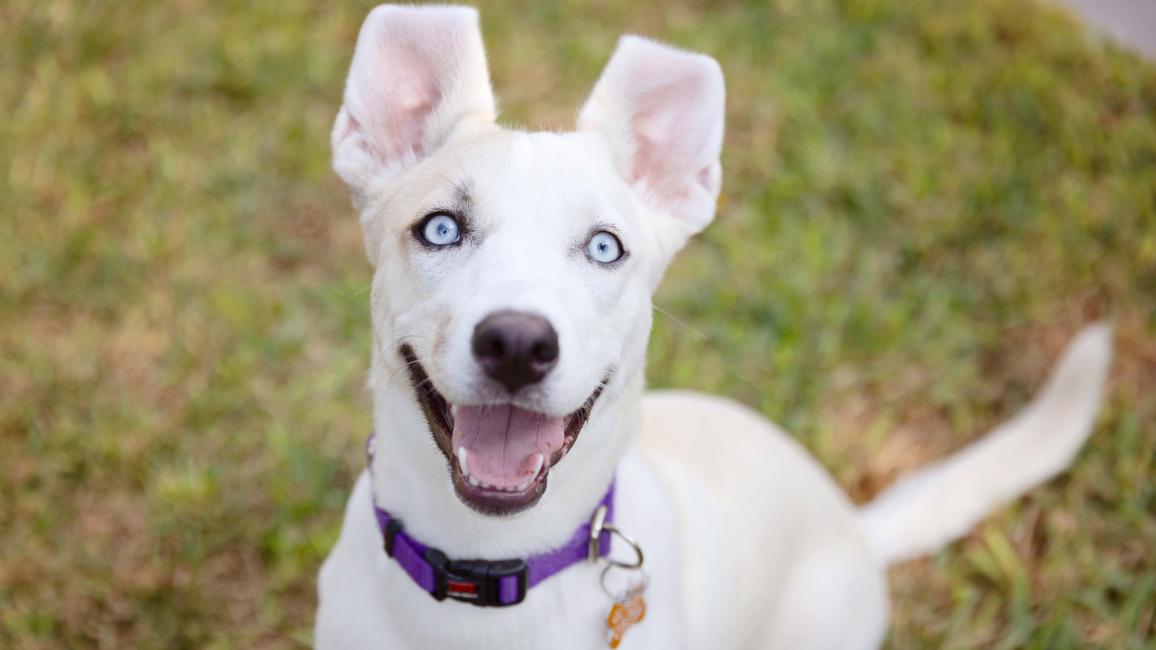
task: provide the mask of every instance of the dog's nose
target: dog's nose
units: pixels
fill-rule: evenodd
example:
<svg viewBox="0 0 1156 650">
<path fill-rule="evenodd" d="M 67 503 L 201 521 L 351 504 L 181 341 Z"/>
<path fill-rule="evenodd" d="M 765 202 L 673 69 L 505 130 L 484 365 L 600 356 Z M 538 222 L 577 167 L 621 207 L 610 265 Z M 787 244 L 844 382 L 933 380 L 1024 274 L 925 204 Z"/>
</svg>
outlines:
<svg viewBox="0 0 1156 650">
<path fill-rule="evenodd" d="M 472 352 L 487 375 L 501 384 L 511 393 L 525 386 L 540 382 L 557 363 L 559 347 L 556 331 L 546 319 L 536 315 L 512 311 L 503 311 L 489 315 L 476 325 L 472 339 Z"/>
</svg>

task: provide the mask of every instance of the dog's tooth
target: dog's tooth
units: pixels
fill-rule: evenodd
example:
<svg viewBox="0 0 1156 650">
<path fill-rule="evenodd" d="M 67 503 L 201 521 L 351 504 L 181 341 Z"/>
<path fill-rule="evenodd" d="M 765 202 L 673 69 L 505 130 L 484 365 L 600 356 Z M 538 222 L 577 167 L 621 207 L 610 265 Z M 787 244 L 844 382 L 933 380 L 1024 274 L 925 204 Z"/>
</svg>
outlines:
<svg viewBox="0 0 1156 650">
<path fill-rule="evenodd" d="M 523 492 L 528 489 L 530 484 L 530 480 L 528 479 L 517 486 L 514 491 L 519 492 Z"/>
<path fill-rule="evenodd" d="M 467 482 L 474 487 L 480 487 L 481 483 L 477 478 L 472 475 L 466 475 Z"/>
<path fill-rule="evenodd" d="M 457 457 L 460 469 L 463 474 L 468 476 L 470 474 L 469 470 L 468 457 L 469 456 L 468 451 L 464 446 L 460 446 L 457 451 Z"/>
<path fill-rule="evenodd" d="M 531 475 L 536 477 L 544 466 L 545 459 L 543 454 L 539 452 L 536 455 L 534 468 Z"/>
</svg>

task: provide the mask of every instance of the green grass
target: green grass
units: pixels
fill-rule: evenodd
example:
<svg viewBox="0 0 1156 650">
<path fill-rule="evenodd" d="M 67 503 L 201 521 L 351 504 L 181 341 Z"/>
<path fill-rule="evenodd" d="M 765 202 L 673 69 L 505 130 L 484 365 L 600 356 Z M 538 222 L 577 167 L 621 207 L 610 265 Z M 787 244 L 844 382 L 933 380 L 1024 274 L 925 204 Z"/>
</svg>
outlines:
<svg viewBox="0 0 1156 650">
<path fill-rule="evenodd" d="M 712 53 L 728 74 L 730 108 L 720 220 L 677 261 L 656 302 L 679 320 L 658 316 L 651 352 L 651 381 L 735 396 L 789 427 L 858 499 L 866 499 L 902 470 L 954 449 L 1025 403 L 1071 332 L 1098 315 L 1115 319 L 1119 355 L 1101 425 L 1071 472 L 998 514 L 951 550 L 893 570 L 894 618 L 891 647 L 1142 648 L 1156 640 L 1156 67 L 1092 40 L 1054 8 L 1009 0 L 792 0 L 707 3 L 524 2 L 484 6 L 483 20 L 506 121 L 565 128 L 622 31 L 640 32 Z M 363 383 L 370 356 L 365 264 L 355 216 L 328 166 L 328 133 L 365 3 L 53 2 L 10 0 L 0 7 L 0 498 L 0 648 L 296 646 L 309 641 L 316 569 L 335 537 L 370 419 Z"/>
</svg>

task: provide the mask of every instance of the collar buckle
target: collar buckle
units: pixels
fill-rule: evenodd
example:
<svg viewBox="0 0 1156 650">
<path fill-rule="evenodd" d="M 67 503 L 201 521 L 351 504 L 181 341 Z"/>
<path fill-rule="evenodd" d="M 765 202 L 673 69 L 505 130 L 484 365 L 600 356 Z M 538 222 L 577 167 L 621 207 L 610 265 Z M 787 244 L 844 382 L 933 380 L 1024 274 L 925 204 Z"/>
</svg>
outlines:
<svg viewBox="0 0 1156 650">
<path fill-rule="evenodd" d="M 394 557 L 394 551 L 395 541 L 399 533 L 402 531 L 403 527 L 400 521 L 392 517 L 386 525 L 383 532 L 384 550 L 389 557 Z"/>
<path fill-rule="evenodd" d="M 424 557 L 435 572 L 435 585 L 431 595 L 439 601 L 449 598 L 482 607 L 504 607 L 518 604 L 524 600 L 528 589 L 528 565 L 523 559 L 495 561 L 481 560 L 462 560 L 450 561 L 439 549 L 427 548 Z"/>
</svg>

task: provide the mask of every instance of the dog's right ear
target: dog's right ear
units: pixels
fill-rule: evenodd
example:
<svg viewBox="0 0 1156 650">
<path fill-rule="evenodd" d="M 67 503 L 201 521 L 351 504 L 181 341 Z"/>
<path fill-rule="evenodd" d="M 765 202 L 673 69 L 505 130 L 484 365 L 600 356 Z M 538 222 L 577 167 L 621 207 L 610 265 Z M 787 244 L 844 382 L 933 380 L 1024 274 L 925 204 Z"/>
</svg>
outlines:
<svg viewBox="0 0 1156 650">
<path fill-rule="evenodd" d="M 476 10 L 466 7 L 412 7 L 381 4 L 369 14 L 360 31 L 340 110 L 331 135 L 334 169 L 351 190 L 355 205 L 360 206 L 372 183 L 388 180 L 443 145 L 461 125 L 481 121 L 491 123 L 495 120 L 495 106 Z"/>
</svg>

